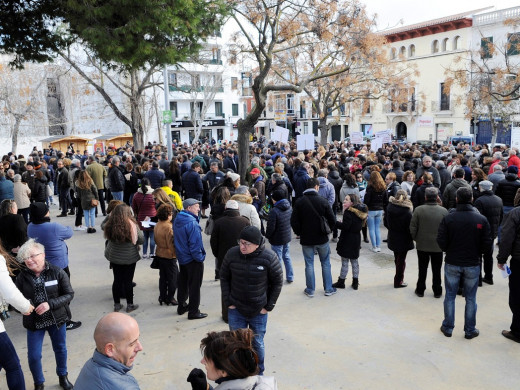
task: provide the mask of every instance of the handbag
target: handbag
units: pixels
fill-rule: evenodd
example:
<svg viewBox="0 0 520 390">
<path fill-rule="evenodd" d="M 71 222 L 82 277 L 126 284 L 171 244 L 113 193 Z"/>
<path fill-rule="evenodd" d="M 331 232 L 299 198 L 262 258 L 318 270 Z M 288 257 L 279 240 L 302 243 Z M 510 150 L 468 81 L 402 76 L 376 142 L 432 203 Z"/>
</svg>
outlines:
<svg viewBox="0 0 520 390">
<path fill-rule="evenodd" d="M 96 207 L 99 203 L 98 200 L 94 198 L 94 199 L 91 200 L 91 205 L 92 207 Z"/>
<path fill-rule="evenodd" d="M 314 207 L 311 201 L 307 197 L 307 200 L 311 208 L 314 212 L 316 214 L 317 214 L 320 220 L 320 228 L 322 233 L 325 234 L 330 234 L 332 231 L 325 216 L 319 214 Z"/>
<path fill-rule="evenodd" d="M 150 265 L 150 268 L 153 269 L 159 269 L 159 262 L 157 258 L 157 256 L 153 256 L 153 259 Z"/>
<path fill-rule="evenodd" d="M 206 223 L 206 225 L 204 229 L 204 233 L 207 235 L 211 235 L 214 227 L 214 220 L 211 214 L 210 214 Z"/>
</svg>

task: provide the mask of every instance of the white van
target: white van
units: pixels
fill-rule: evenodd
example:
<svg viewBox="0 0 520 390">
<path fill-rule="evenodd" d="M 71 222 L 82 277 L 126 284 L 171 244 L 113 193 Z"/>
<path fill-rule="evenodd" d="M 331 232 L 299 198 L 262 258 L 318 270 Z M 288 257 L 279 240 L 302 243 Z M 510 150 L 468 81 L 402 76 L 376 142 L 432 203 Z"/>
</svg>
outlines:
<svg viewBox="0 0 520 390">
<path fill-rule="evenodd" d="M 468 135 L 460 135 L 452 136 L 448 137 L 448 144 L 451 145 L 455 146 L 460 143 L 468 144 L 473 148 L 476 144 L 475 136 L 474 134 L 470 134 Z"/>
</svg>

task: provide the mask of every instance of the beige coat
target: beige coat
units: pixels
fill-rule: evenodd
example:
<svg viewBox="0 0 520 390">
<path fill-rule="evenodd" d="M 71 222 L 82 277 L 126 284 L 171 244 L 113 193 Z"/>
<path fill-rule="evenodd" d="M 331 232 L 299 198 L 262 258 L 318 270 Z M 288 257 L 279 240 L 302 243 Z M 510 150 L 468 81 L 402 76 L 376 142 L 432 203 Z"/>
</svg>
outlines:
<svg viewBox="0 0 520 390">
<path fill-rule="evenodd" d="M 31 190 L 27 184 L 20 181 L 14 183 L 14 199 L 19 209 L 27 209 L 30 205 L 30 200 Z"/>
</svg>

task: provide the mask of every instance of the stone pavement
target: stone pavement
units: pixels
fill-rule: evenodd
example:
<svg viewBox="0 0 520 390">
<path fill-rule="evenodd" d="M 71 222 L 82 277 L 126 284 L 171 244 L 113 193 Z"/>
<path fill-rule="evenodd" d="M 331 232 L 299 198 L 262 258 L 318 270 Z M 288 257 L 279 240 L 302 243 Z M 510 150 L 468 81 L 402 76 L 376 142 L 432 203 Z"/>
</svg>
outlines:
<svg viewBox="0 0 520 390">
<path fill-rule="evenodd" d="M 402 289 L 393 289 L 393 256 L 384 243 L 381 254 L 372 253 L 364 242 L 360 258 L 360 286 L 358 291 L 347 288 L 330 297 L 324 297 L 318 257 L 315 266 L 317 291 L 312 300 L 303 294 L 305 285 L 303 256 L 298 241 L 293 239 L 291 251 L 295 273 L 295 282 L 284 286 L 277 305 L 269 315 L 266 343 L 266 374 L 277 378 L 279 388 L 285 390 L 384 389 L 513 389 L 520 384 L 520 345 L 501 337 L 501 329 L 509 329 L 511 315 L 508 305 L 508 285 L 496 268 L 494 286 L 485 285 L 477 292 L 477 327 L 481 333 L 477 339 L 464 340 L 463 323 L 464 300 L 457 296 L 456 324 L 452 338 L 445 338 L 439 330 L 443 317 L 443 299 L 434 299 L 431 289 L 426 290 L 424 298 L 415 297 L 414 291 L 417 274 L 417 258 L 415 250 L 409 252 L 405 277 L 410 286 Z M 176 314 L 176 307 L 158 306 L 158 271 L 149 268 L 150 260 L 139 260 L 136 271 L 135 303 L 141 305 L 132 315 L 139 322 L 144 350 L 138 355 L 132 372 L 143 390 L 191 389 L 185 378 L 194 366 L 202 368 L 199 342 L 208 331 L 228 329 L 220 317 L 220 286 L 214 279 L 214 261 L 209 245 L 209 237 L 203 236 L 207 253 L 200 310 L 209 314 L 205 319 L 193 321 Z M 69 379 L 74 382 L 85 361 L 91 357 L 94 347 L 93 330 L 100 317 L 114 309 L 111 295 L 112 273 L 103 255 L 104 240 L 99 227 L 97 233 L 76 232 L 68 242 L 72 285 L 76 295 L 71 305 L 74 320 L 83 321 L 83 327 L 67 332 Z M 5 325 L 21 359 L 28 389 L 32 389 L 32 378 L 27 364 L 25 332 L 21 325 L 21 316 L 15 313 Z M 46 337 L 43 350 L 43 365 L 46 377 L 46 389 L 59 389 L 50 339 Z M 335 251 L 335 244 L 331 243 L 333 280 L 338 278 L 341 261 Z M 74 217 L 56 219 L 57 210 L 53 205 L 51 219 L 73 227 Z M 0 389 L 7 389 L 4 371 L 0 375 Z M 430 273 L 426 285 L 431 285 Z M 96 227 L 102 222 L 98 217 Z M 350 273 L 346 283 L 351 283 Z"/>
</svg>

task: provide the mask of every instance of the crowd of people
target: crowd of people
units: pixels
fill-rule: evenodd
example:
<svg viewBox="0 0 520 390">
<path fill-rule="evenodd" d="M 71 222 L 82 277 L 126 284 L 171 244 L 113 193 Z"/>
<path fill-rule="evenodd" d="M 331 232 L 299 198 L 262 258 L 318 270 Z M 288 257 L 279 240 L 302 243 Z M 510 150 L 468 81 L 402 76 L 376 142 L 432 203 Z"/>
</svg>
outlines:
<svg viewBox="0 0 520 390">
<path fill-rule="evenodd" d="M 138 310 L 133 282 L 137 261 L 147 258 L 153 259 L 152 266 L 159 269 L 159 305 L 177 306 L 177 314 L 196 320 L 208 316 L 199 309 L 206 256 L 209 249 L 215 259 L 215 278 L 221 285 L 222 319 L 229 324 L 229 332 L 210 333 L 200 344 L 208 378 L 223 388 L 276 388 L 274 380 L 263 378 L 268 312 L 273 310 L 284 285 L 296 281 L 289 249 L 294 235 L 300 246 L 305 265 L 305 295 L 312 299 L 317 291 L 314 268 L 315 254 L 320 260 L 324 296 L 330 297 L 345 287 L 351 265 L 353 290 L 360 289 L 360 250 L 364 242 L 377 257 L 384 243 L 394 255 L 395 269 L 393 287 L 404 289 L 407 252 L 416 248 L 419 271 L 414 293 L 418 298 L 424 298 L 428 268 L 431 264 L 433 297 L 444 298 L 444 317 L 440 332 L 451 338 L 454 327 L 454 302 L 458 293 L 466 298 L 464 335 L 468 340 L 480 335 L 476 325 L 476 293 L 483 284 L 493 285 L 493 242 L 498 239 L 498 268 L 509 272 L 509 304 L 514 317 L 510 329 L 501 332 L 506 338 L 520 343 L 520 284 L 519 279 L 520 239 L 520 160 L 515 149 L 466 144 L 425 146 L 394 142 L 374 152 L 369 146 L 336 142 L 301 151 L 293 140 L 289 144 L 271 143 L 262 138 L 251 142 L 245 177 L 240 176 L 236 144 L 207 142 L 180 145 L 174 142 L 173 158 L 168 159 L 164 146 L 150 143 L 144 150 L 136 150 L 129 145 L 91 154 L 75 152 L 72 144 L 67 151 L 35 150 L 28 156 L 10 154 L 3 157 L 0 172 L 1 296 L 24 316 L 23 326 L 27 329 L 29 364 L 36 390 L 45 388 L 41 360 L 42 337 L 49 332 L 55 354 L 60 387 L 73 389 L 67 373 L 66 330 L 74 330 L 82 324 L 71 320 L 69 304 L 73 298 L 66 241 L 76 230 L 92 234 L 103 231 L 104 253 L 113 274 L 112 294 L 114 312 L 101 319 L 94 334 L 96 350 L 76 381 L 76 388 L 89 388 L 90 383 L 107 382 L 110 389 L 138 388 L 138 384 L 128 371 L 141 348 L 137 322 L 126 314 Z M 0 342 L 9 352 L 0 356 L 0 366 L 6 370 L 10 390 L 26 388 L 16 352 L 4 330 L 0 329 Z M 188 379 L 194 389 L 208 389 L 205 373 L 195 368 Z M 51 221 L 50 207 L 59 206 L 59 217 L 74 216 L 74 229 Z M 330 258 L 333 243 L 342 263 L 336 283 L 333 279 Z M 205 249 L 202 234 L 209 235 L 210 246 Z M 387 238 L 381 235 L 381 223 L 388 229 Z M 441 283 L 444 256 L 444 291 Z M 99 213 L 104 217 L 101 223 L 95 221 Z"/>
</svg>

